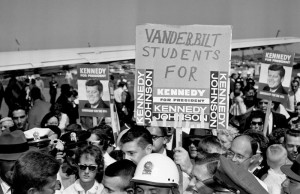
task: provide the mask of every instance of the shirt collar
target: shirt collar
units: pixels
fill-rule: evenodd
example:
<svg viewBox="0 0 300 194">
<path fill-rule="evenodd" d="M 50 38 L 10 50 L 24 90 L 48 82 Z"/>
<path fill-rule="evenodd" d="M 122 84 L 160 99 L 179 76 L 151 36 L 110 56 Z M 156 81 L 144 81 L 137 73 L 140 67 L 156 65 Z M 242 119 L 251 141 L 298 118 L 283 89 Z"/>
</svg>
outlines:
<svg viewBox="0 0 300 194">
<path fill-rule="evenodd" d="M 4 181 L 0 178 L 0 185 L 2 189 L 4 194 L 10 194 L 11 193 L 11 189 L 9 185 Z"/>
<path fill-rule="evenodd" d="M 99 190 L 100 186 L 100 184 L 95 180 L 94 184 L 91 189 L 90 189 L 85 193 L 89 193 L 94 194 Z M 80 183 L 80 181 L 81 180 L 77 179 L 74 184 L 74 187 L 77 192 L 84 192 L 84 190 Z"/>
</svg>

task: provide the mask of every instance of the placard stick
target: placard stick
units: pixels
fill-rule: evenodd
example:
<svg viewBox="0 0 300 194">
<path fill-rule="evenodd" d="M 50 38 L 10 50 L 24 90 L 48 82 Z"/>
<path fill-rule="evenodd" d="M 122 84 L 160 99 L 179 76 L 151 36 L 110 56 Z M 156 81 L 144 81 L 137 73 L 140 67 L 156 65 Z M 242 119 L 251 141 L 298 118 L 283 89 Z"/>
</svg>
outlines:
<svg viewBox="0 0 300 194">
<path fill-rule="evenodd" d="M 266 138 L 268 134 L 268 132 L 269 117 L 269 116 L 271 112 L 271 108 L 272 102 L 271 100 L 268 100 L 267 110 L 266 112 L 264 126 L 263 133 Z"/>
<path fill-rule="evenodd" d="M 175 129 L 176 139 L 175 137 L 176 143 L 176 148 L 178 147 L 182 147 L 182 127 L 178 127 Z M 181 169 L 180 165 L 177 164 L 177 166 L 179 174 L 179 192 L 182 193 L 183 193 L 183 171 Z M 181 119 L 180 115 L 178 118 Z"/>
</svg>

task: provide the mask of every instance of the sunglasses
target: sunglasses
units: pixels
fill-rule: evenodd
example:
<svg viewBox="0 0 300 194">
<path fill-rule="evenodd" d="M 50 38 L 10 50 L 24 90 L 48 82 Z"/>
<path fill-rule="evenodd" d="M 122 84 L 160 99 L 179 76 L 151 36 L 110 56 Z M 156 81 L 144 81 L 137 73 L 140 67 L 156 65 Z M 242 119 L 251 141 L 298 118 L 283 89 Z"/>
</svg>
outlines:
<svg viewBox="0 0 300 194">
<path fill-rule="evenodd" d="M 263 104 L 268 104 L 268 102 L 267 102 L 262 101 L 258 103 L 262 105 Z"/>
<path fill-rule="evenodd" d="M 251 121 L 251 124 L 254 125 L 258 124 L 259 126 L 263 125 L 263 122 L 259 122 Z"/>
<path fill-rule="evenodd" d="M 194 144 L 192 145 L 199 146 L 197 145 L 201 142 L 200 141 L 199 139 L 195 139 L 191 140 L 190 138 L 189 143 L 189 145 Z"/>
<path fill-rule="evenodd" d="M 78 164 L 79 169 L 85 171 L 88 167 L 89 171 L 95 171 L 97 169 L 97 165 L 86 165 Z"/>
</svg>

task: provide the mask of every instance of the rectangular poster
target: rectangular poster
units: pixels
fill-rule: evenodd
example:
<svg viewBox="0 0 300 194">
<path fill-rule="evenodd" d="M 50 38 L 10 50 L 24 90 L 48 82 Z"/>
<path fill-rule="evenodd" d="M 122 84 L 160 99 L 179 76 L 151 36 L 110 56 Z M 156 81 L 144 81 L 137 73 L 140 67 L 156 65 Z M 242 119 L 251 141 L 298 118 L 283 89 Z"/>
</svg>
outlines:
<svg viewBox="0 0 300 194">
<path fill-rule="evenodd" d="M 92 64 L 85 64 L 77 67 L 78 73 L 78 86 L 79 108 L 79 116 L 100 117 L 110 117 L 110 105 L 109 82 L 109 72 L 108 65 Z"/>
<path fill-rule="evenodd" d="M 265 99 L 273 101 L 280 102 L 284 105 L 287 101 L 288 97 L 288 92 L 290 85 L 292 73 L 292 68 L 294 60 L 294 54 L 271 50 L 268 50 L 263 52 L 263 62 L 261 63 L 261 67 L 259 80 L 258 87 L 258 98 Z"/>
<path fill-rule="evenodd" d="M 136 32 L 136 65 L 135 90 L 136 98 L 135 109 L 136 123 L 141 125 L 181 127 L 223 129 L 227 128 L 228 118 L 228 94 L 229 90 L 228 77 L 230 66 L 232 28 L 228 26 L 191 25 L 179 26 L 175 26 L 155 24 L 145 24 L 137 27 Z"/>
</svg>

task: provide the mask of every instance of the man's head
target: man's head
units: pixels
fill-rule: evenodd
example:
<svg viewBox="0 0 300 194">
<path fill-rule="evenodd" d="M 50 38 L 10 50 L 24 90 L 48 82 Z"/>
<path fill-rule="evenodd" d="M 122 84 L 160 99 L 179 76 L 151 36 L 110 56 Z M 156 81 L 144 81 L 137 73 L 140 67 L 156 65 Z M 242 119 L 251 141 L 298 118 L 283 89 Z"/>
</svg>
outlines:
<svg viewBox="0 0 300 194">
<path fill-rule="evenodd" d="M 163 153 L 165 146 L 168 140 L 167 137 L 167 128 L 165 127 L 155 127 L 149 126 L 151 127 L 147 127 L 147 130 L 151 133 L 153 144 L 153 153 Z"/>
<path fill-rule="evenodd" d="M 298 81 L 294 79 L 291 83 L 291 89 L 295 94 L 298 90 L 299 86 L 299 82 Z"/>
<path fill-rule="evenodd" d="M 120 141 L 121 145 L 121 149 L 125 154 L 125 159 L 131 160 L 132 161 L 136 164 L 145 156 L 151 153 L 153 148 L 153 144 L 152 137 L 150 133 L 145 127 L 139 126 L 134 126 L 129 130 L 121 137 Z"/>
<path fill-rule="evenodd" d="M 300 146 L 300 131 L 296 130 L 293 130 L 291 129 L 286 131 L 284 142 L 284 145 L 287 151 L 288 157 L 289 160 L 293 162 L 296 158 L 299 153 L 298 154 L 298 149 Z"/>
<path fill-rule="evenodd" d="M 126 160 L 120 160 L 113 163 L 106 168 L 105 171 L 104 177 L 102 182 L 105 188 L 104 193 L 113 193 L 120 194 L 125 193 L 123 194 L 133 193 L 133 185 L 131 185 L 130 181 L 134 175 L 135 170 L 136 166 L 132 161 L 124 159 Z"/>
<path fill-rule="evenodd" d="M 121 81 L 118 85 L 118 87 L 123 89 L 123 91 L 126 91 L 128 89 L 127 84 L 126 82 Z"/>
<path fill-rule="evenodd" d="M 179 183 L 179 173 L 176 165 L 173 160 L 163 154 L 153 153 L 146 156 L 138 163 L 134 176 L 131 181 L 135 184 L 135 193 L 140 194 L 152 193 L 161 194 L 169 194 L 171 190 L 175 194 L 179 193 L 178 189 Z"/>
<path fill-rule="evenodd" d="M 258 142 L 254 139 L 247 135 L 242 135 L 235 137 L 235 138 L 232 143 L 230 148 L 227 153 L 227 158 L 228 158 L 235 163 L 242 166 L 244 169 L 248 170 L 248 169 L 253 162 L 255 161 L 255 157 L 254 157 L 257 153 L 256 154 L 258 147 Z"/>
<path fill-rule="evenodd" d="M 287 176 L 287 179 L 282 183 L 282 187 L 283 193 L 288 194 L 296 194 L 300 193 L 300 171 L 299 173 L 300 165 L 300 154 L 293 163 L 292 165 L 285 165 L 281 167 L 282 172 Z"/>
<path fill-rule="evenodd" d="M 251 118 L 250 125 L 250 129 L 254 131 L 261 132 L 263 131 L 264 119 L 265 116 L 263 112 L 261 111 L 253 111 L 250 116 Z"/>
<path fill-rule="evenodd" d="M 40 99 L 42 99 L 42 95 L 40 89 L 37 87 L 33 87 L 30 91 L 30 96 L 33 102 L 34 101 L 38 99 L 42 100 Z"/>
<path fill-rule="evenodd" d="M 197 157 L 195 159 L 195 163 L 192 172 L 192 179 L 189 185 L 194 188 L 192 189 L 198 192 L 198 193 L 205 194 L 209 194 L 213 193 L 213 190 L 205 185 L 203 182 L 204 181 L 208 179 L 212 178 L 216 171 L 217 170 L 220 156 L 220 154 L 215 153 L 213 154 L 208 154 L 206 158 L 202 159 L 201 157 L 201 159 Z"/>
<path fill-rule="evenodd" d="M 46 193 L 53 194 L 58 187 L 57 176 L 60 166 L 59 162 L 53 157 L 47 154 L 40 152 L 33 151 L 29 151 L 23 155 L 16 161 L 13 173 L 12 192 L 14 194 L 25 194 Z"/>
<path fill-rule="evenodd" d="M 89 144 L 95 145 L 101 149 L 102 153 L 106 153 L 107 150 L 114 144 L 114 140 L 113 131 L 111 127 L 107 125 L 101 125 L 96 127 L 95 127 L 88 130 L 91 134 L 91 135 L 87 140 Z"/>
<path fill-rule="evenodd" d="M 86 90 L 87 98 L 88 100 L 91 105 L 97 105 L 99 102 L 103 94 L 103 87 L 102 83 L 98 80 L 88 80 L 86 83 Z"/>
<path fill-rule="evenodd" d="M 284 79 L 285 74 L 285 70 L 282 65 L 273 64 L 269 66 L 268 71 L 268 77 L 267 81 L 269 86 L 271 90 L 277 89 L 280 86 Z"/>
<path fill-rule="evenodd" d="M 8 184 L 9 184 L 10 186 L 11 182 L 12 169 L 16 160 L 25 152 L 29 150 L 29 146 L 27 142 L 26 138 L 23 132 L 19 130 L 15 130 L 17 131 L 9 132 L 4 132 L 0 137 L 0 178 Z"/>
<path fill-rule="evenodd" d="M 19 105 L 15 105 L 15 106 L 12 111 L 12 118 L 16 129 L 22 130 L 22 131 L 26 130 L 26 128 L 28 116 L 26 112 L 25 107 Z"/>
<path fill-rule="evenodd" d="M 258 109 L 262 111 L 264 113 L 266 113 L 268 105 L 268 100 L 264 99 L 257 99 L 257 105 Z M 273 109 L 274 105 L 273 101 L 271 104 L 271 109 Z"/>
</svg>

